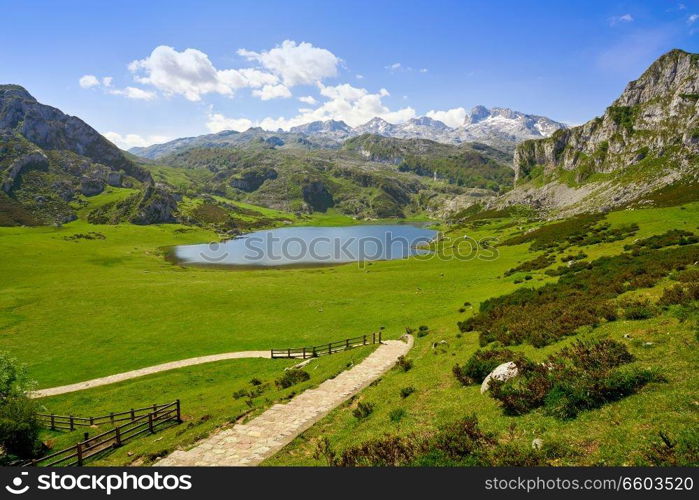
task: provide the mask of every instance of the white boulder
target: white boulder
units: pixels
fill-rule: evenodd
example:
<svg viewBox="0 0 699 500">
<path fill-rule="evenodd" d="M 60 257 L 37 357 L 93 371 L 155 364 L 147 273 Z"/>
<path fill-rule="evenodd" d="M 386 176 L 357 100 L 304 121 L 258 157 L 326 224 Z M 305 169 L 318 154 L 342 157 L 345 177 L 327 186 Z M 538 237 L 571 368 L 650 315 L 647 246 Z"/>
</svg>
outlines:
<svg viewBox="0 0 699 500">
<path fill-rule="evenodd" d="M 484 380 L 481 386 L 480 392 L 485 393 L 489 388 L 491 379 L 505 381 L 518 375 L 518 370 L 517 365 L 513 362 L 506 362 L 496 367 Z"/>
</svg>

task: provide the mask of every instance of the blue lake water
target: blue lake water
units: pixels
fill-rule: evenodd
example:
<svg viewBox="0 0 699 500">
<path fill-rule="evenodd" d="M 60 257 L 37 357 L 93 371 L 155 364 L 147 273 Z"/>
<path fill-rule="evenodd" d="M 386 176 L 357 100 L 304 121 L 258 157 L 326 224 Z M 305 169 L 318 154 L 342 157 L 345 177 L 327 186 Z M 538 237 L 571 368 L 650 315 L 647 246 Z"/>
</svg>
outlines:
<svg viewBox="0 0 699 500">
<path fill-rule="evenodd" d="M 290 227 L 254 232 L 233 239 L 218 243 L 176 246 L 171 255 L 177 263 L 188 265 L 221 266 L 263 268 L 282 266 L 309 266 L 398 259 L 430 252 L 424 246 L 437 236 L 437 231 L 410 224 L 390 225 L 363 225 L 340 227 Z"/>
</svg>

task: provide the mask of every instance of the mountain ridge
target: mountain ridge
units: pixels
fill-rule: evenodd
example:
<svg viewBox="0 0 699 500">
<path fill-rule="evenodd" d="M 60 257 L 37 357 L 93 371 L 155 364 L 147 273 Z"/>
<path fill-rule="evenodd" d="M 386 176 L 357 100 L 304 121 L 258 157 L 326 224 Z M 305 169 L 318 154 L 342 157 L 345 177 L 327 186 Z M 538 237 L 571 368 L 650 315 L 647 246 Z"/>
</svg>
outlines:
<svg viewBox="0 0 699 500">
<path fill-rule="evenodd" d="M 333 120 L 315 121 L 293 127 L 288 131 L 267 131 L 255 126 L 243 132 L 226 131 L 198 136 L 175 139 L 166 143 L 128 149 L 130 153 L 149 159 L 153 159 L 194 146 L 239 145 L 254 139 L 256 135 L 265 139 L 273 136 L 278 138 L 288 147 L 327 148 L 339 148 L 344 141 L 367 133 L 402 139 L 427 139 L 447 144 L 460 144 L 466 142 L 480 142 L 512 153 L 517 142 L 527 139 L 546 136 L 567 126 L 543 116 L 527 114 L 507 108 L 498 107 L 488 108 L 479 105 L 475 107 L 459 127 L 450 127 L 443 122 L 427 116 L 416 117 L 399 124 L 393 124 L 379 117 L 375 117 L 365 123 L 352 128 L 343 121 Z"/>
</svg>

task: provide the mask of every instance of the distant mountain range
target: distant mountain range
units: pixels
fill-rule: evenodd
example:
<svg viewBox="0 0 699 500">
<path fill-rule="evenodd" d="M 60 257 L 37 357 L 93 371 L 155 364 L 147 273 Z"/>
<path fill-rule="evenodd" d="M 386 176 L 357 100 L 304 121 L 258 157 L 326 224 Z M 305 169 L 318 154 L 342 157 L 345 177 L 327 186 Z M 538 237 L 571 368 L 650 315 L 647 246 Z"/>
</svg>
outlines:
<svg viewBox="0 0 699 500">
<path fill-rule="evenodd" d="M 541 116 L 526 114 L 506 108 L 475 106 L 460 127 L 450 127 L 440 121 L 425 116 L 411 119 L 401 124 L 392 124 L 378 117 L 372 119 L 363 125 L 351 127 L 344 122 L 335 120 L 317 121 L 291 128 L 288 132 L 280 130 L 273 132 L 255 127 L 243 132 L 226 131 L 194 137 L 176 139 L 167 143 L 129 149 L 131 153 L 145 158 L 154 159 L 194 147 L 216 147 L 241 145 L 254 140 L 276 142 L 277 146 L 311 148 L 338 148 L 346 139 L 366 134 L 405 139 L 427 139 L 446 144 L 459 144 L 467 142 L 480 142 L 512 154 L 518 142 L 529 139 L 547 138 L 557 130 L 567 128 L 563 124 Z"/>
</svg>

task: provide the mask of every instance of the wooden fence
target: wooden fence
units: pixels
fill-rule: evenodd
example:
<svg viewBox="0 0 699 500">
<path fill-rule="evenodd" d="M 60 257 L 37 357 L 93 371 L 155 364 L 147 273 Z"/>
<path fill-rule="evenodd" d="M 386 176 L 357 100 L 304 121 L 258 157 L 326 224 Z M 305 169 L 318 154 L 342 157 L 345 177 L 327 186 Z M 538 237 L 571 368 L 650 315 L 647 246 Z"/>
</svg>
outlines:
<svg viewBox="0 0 699 500">
<path fill-rule="evenodd" d="M 378 333 L 374 333 L 370 336 L 366 335 L 347 339 L 317 346 L 296 348 L 276 349 L 271 349 L 271 358 L 295 358 L 306 359 L 348 350 L 354 347 L 371 344 L 382 343 L 382 332 Z"/>
<path fill-rule="evenodd" d="M 120 425 L 108 431 L 90 438 L 86 435 L 86 439 L 73 446 L 40 458 L 24 463 L 25 466 L 82 466 L 86 460 L 104 452 L 118 447 L 133 439 L 146 433 L 155 433 L 156 429 L 170 422 L 181 423 L 180 401 L 178 400 L 172 403 L 164 405 L 155 405 L 149 408 L 150 412 L 128 419 L 128 423 Z M 122 415 L 130 412 L 114 415 Z"/>
<path fill-rule="evenodd" d="M 133 409 L 127 411 L 92 417 L 84 417 L 49 414 L 38 414 L 41 423 L 52 430 L 68 430 L 73 431 L 77 427 L 88 427 L 97 426 L 105 424 L 115 425 L 121 422 L 129 421 L 131 422 L 142 416 L 155 412 L 160 409 L 171 406 L 173 403 L 167 404 L 154 404 L 148 407 Z"/>
</svg>

